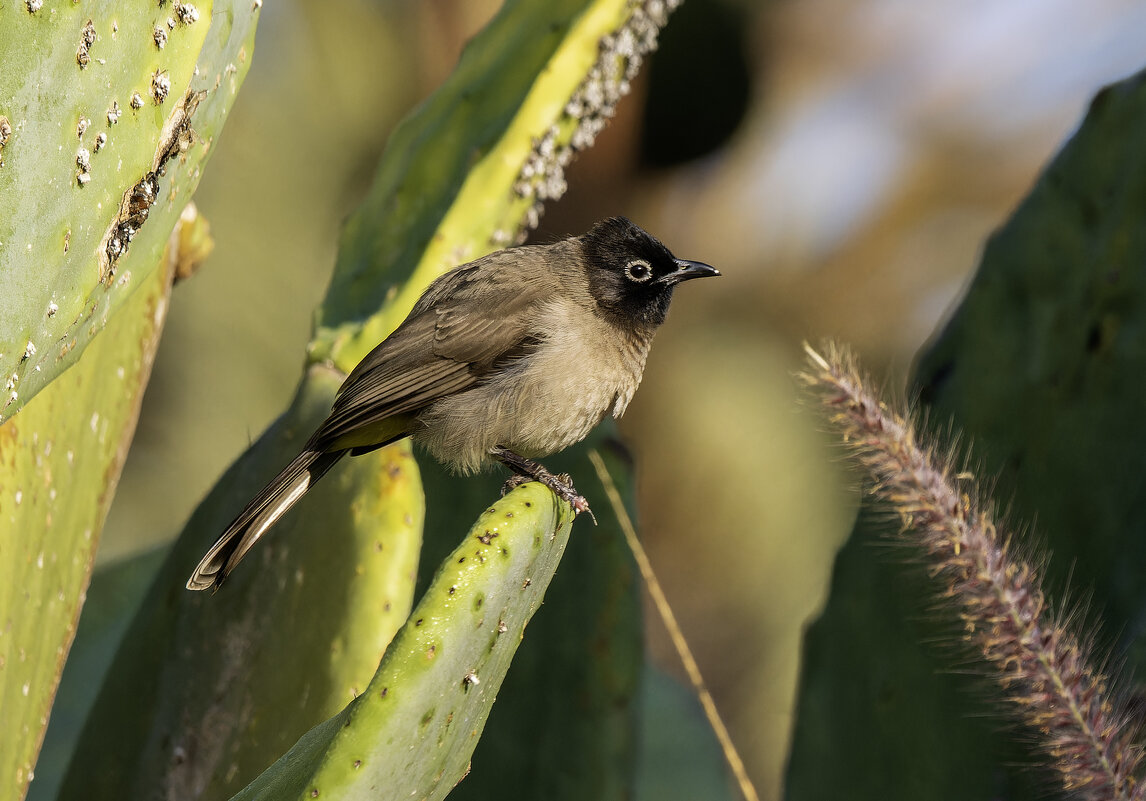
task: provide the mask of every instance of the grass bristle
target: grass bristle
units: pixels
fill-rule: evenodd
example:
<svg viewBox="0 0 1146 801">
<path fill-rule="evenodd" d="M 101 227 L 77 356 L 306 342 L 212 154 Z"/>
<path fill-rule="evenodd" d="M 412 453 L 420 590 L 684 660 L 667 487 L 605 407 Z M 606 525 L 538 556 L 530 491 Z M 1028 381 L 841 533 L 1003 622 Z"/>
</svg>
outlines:
<svg viewBox="0 0 1146 801">
<path fill-rule="evenodd" d="M 871 477 L 871 493 L 890 505 L 903 521 L 903 539 L 922 553 L 940 598 L 957 609 L 967 641 L 1012 705 L 1016 718 L 1027 725 L 1067 792 L 1078 799 L 1141 799 L 1146 791 L 1136 777 L 1144 755 L 1137 739 L 1141 723 L 1119 703 L 1091 637 L 1078 632 L 1079 615 L 1057 613 L 1048 602 L 1041 584 L 1041 559 L 1026 558 L 1014 544 L 1016 539 L 997 523 L 992 504 L 969 473 L 956 467 L 960 460 L 954 447 L 942 449 L 920 439 L 914 419 L 889 407 L 873 393 L 850 353 L 830 345 L 823 355 L 807 346 L 808 366 L 800 377 L 817 397 L 853 458 Z"/>
</svg>

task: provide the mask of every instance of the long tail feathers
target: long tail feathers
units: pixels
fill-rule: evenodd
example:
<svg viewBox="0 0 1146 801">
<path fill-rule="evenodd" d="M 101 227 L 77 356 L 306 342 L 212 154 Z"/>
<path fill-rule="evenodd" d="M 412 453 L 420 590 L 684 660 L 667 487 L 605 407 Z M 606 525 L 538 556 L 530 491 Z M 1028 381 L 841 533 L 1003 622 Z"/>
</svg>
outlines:
<svg viewBox="0 0 1146 801">
<path fill-rule="evenodd" d="M 186 585 L 188 590 L 203 590 L 219 587 L 251 547 L 345 454 L 344 450 L 329 452 L 307 449 L 300 454 L 250 502 L 211 547 L 193 572 Z"/>
</svg>

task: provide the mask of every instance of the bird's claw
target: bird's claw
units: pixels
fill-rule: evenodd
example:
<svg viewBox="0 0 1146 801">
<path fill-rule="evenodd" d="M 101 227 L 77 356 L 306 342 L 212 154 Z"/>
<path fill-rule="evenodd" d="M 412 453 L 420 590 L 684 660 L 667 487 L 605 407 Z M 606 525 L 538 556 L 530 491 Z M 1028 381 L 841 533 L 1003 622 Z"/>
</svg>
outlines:
<svg viewBox="0 0 1146 801">
<path fill-rule="evenodd" d="M 597 520 L 591 509 L 587 500 L 576 491 L 569 474 L 560 474 L 553 476 L 553 483 L 543 482 L 560 498 L 568 502 L 573 507 L 575 514 L 587 513 L 595 526 L 597 525 Z"/>
</svg>

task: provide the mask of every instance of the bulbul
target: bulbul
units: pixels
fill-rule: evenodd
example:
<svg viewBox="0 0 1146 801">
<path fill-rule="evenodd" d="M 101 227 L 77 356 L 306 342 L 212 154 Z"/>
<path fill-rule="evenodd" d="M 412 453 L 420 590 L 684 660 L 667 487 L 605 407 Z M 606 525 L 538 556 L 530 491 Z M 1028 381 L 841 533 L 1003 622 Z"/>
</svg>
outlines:
<svg viewBox="0 0 1146 801">
<path fill-rule="evenodd" d="M 586 234 L 549 244 L 502 250 L 451 270 L 431 283 L 402 324 L 362 360 L 341 386 L 331 412 L 296 457 L 242 511 L 207 552 L 185 585 L 191 591 L 218 587 L 257 540 L 343 456 L 363 454 L 409 436 L 451 469 L 467 475 L 497 461 L 525 479 L 541 481 L 581 512 L 589 507 L 567 479 L 552 475 L 534 459 L 558 452 L 582 440 L 609 413 L 620 418 L 638 387 L 653 336 L 665 318 L 675 286 L 690 279 L 720 274 L 709 265 L 675 258 L 663 244 L 626 218 L 617 217 L 598 222 Z"/>
</svg>

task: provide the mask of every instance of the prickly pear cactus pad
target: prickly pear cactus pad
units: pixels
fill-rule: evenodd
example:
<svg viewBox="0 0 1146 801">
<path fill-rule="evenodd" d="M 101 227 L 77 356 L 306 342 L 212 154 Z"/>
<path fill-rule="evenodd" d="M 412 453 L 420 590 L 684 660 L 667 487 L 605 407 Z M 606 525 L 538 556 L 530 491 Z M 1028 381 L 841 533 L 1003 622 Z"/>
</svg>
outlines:
<svg viewBox="0 0 1146 801">
<path fill-rule="evenodd" d="M 109 324 L 110 337 L 102 338 L 83 361 L 36 398 L 19 416 L 0 426 L 0 721 L 0 799 L 22 799 L 32 773 L 64 661 L 73 637 L 99 533 L 124 460 L 168 306 L 169 275 L 156 270 Z"/>
<path fill-rule="evenodd" d="M 248 69 L 260 3 L 249 0 L 125 4 L 111 0 L 76 2 L 32 0 L 0 4 L 0 286 L 0 382 L 6 386 L 0 401 L 0 423 L 9 417 L 78 357 L 128 297 L 158 265 L 160 252 L 179 214 L 196 187 L 202 167 Z"/>
<path fill-rule="evenodd" d="M 612 424 L 601 425 L 581 446 L 545 460 L 549 468 L 575 477 L 578 489 L 591 500 L 598 525 L 577 524 L 540 608 L 516 656 L 472 758 L 473 770 L 449 796 L 456 801 L 480 801 L 491 797 L 534 798 L 562 801 L 590 798 L 600 801 L 621 801 L 635 797 L 635 765 L 645 756 L 637 741 L 644 709 L 639 699 L 644 665 L 639 572 L 606 489 L 583 447 L 598 451 L 623 499 L 631 499 L 631 464 L 617 442 Z M 466 508 L 480 509 L 481 500 L 496 496 L 499 475 L 485 477 L 477 481 L 450 476 L 440 467 L 423 464 L 422 473 L 429 497 L 464 498 Z M 431 506 L 427 510 L 424 559 L 456 548 L 457 529 L 465 525 L 456 513 Z"/>
<path fill-rule="evenodd" d="M 370 685 L 342 714 L 312 731 L 236 799 L 331 798 L 336 799 L 443 799 L 468 770 L 469 760 L 528 621 L 539 606 L 566 545 L 573 520 L 572 509 L 536 482 L 520 486 L 481 515 L 461 544 L 441 565 L 431 585 L 390 646 Z"/>
</svg>

